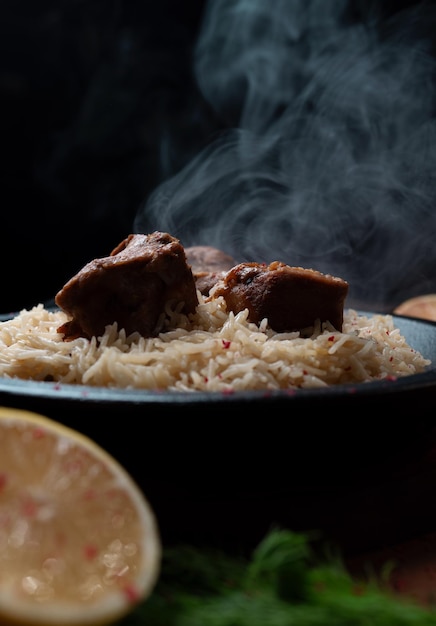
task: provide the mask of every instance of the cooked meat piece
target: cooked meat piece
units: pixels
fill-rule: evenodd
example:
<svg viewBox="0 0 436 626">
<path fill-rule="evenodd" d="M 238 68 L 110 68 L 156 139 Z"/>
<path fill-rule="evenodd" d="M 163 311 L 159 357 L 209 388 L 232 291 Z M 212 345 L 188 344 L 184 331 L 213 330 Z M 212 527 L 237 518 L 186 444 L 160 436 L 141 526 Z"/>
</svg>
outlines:
<svg viewBox="0 0 436 626">
<path fill-rule="evenodd" d="M 212 272 L 226 271 L 232 268 L 236 263 L 235 259 L 219 249 L 210 246 L 202 245 L 185 247 L 185 251 L 188 263 L 191 267 L 194 275 L 199 272 Z"/>
<path fill-rule="evenodd" d="M 75 276 L 68 281 L 55 297 L 55 303 L 69 315 L 72 319 L 58 328 L 58 332 L 65 333 L 64 341 L 80 336 L 89 337 L 102 335 L 107 325 L 117 322 L 119 329 L 124 328 L 127 334 L 137 331 L 144 336 L 153 336 L 157 330 L 157 324 L 167 301 L 183 302 L 183 312 L 190 313 L 195 311 L 198 301 L 194 277 L 186 259 L 184 248 L 177 239 L 166 233 L 156 231 L 150 234 L 131 234 L 112 251 L 110 256 L 93 260 L 82 268 Z"/>
<path fill-rule="evenodd" d="M 209 298 L 224 296 L 228 309 L 236 313 L 248 308 L 250 322 L 258 324 L 266 317 L 271 328 L 278 332 L 301 330 L 313 326 L 316 320 L 328 321 L 338 330 L 342 330 L 344 302 L 348 292 L 348 283 L 342 279 L 313 270 L 294 267 L 275 261 L 268 265 L 256 263 L 242 263 L 235 266 L 225 274 L 224 278 L 219 281 L 211 291 Z"/>
<path fill-rule="evenodd" d="M 212 289 L 216 283 L 224 277 L 226 273 L 224 270 L 219 272 L 200 272 L 194 275 L 195 280 L 196 284 L 196 288 L 199 290 L 202 295 L 207 297 Z"/>
<path fill-rule="evenodd" d="M 188 263 L 191 267 L 196 283 L 197 288 L 202 294 L 207 296 L 210 290 L 218 280 L 224 277 L 226 272 L 236 265 L 236 260 L 232 257 L 221 250 L 211 246 L 201 245 L 184 248 Z"/>
</svg>

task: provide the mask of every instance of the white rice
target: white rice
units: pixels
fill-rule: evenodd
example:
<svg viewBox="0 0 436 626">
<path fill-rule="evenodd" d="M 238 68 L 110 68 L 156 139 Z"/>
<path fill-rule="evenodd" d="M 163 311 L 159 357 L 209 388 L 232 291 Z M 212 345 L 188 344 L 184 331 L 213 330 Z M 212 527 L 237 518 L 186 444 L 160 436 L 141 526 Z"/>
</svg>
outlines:
<svg viewBox="0 0 436 626">
<path fill-rule="evenodd" d="M 68 319 L 64 312 L 48 310 L 41 304 L 21 312 L 13 318 L 0 323 L 0 377 L 121 388 L 133 388 L 154 390 L 215 391 L 229 392 L 238 390 L 315 388 L 346 383 L 360 383 L 415 374 L 424 371 L 431 362 L 410 346 L 395 326 L 391 315 L 362 315 L 351 309 L 345 310 L 342 333 L 327 324 L 318 324 L 302 333 L 276 333 L 269 328 L 266 319 L 258 326 L 247 321 L 247 310 L 236 315 L 227 312 L 223 297 L 207 303 L 198 291 L 200 303 L 195 314 L 186 316 L 168 306 L 163 324 L 166 331 L 153 338 L 143 338 L 137 332 L 128 336 L 114 324 L 107 327 L 103 336 L 89 340 L 81 338 L 65 343 L 57 328 Z"/>
</svg>

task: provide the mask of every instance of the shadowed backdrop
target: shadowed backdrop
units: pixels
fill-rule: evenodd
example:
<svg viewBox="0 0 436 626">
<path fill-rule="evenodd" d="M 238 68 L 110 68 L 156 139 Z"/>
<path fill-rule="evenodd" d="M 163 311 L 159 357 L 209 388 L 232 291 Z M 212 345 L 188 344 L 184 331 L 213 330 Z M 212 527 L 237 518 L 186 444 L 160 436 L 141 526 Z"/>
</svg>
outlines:
<svg viewBox="0 0 436 626">
<path fill-rule="evenodd" d="M 241 261 L 283 261 L 337 274 L 350 282 L 349 305 L 386 311 L 405 298 L 436 290 L 436 166 L 435 2 L 287 0 L 164 0 L 160 2 L 77 0 L 26 2 L 19 0 L 4 7 L 1 23 L 2 184 L 3 188 L 0 309 L 3 313 L 49 301 L 67 280 L 90 259 L 108 254 L 128 233 L 166 230 L 187 245 L 206 243 L 220 247 Z"/>
</svg>

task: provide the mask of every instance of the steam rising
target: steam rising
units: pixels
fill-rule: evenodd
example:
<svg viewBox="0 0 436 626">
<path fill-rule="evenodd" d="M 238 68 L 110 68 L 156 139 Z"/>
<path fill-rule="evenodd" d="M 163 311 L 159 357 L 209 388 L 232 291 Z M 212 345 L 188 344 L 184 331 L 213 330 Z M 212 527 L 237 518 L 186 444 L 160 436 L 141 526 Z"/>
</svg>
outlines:
<svg viewBox="0 0 436 626">
<path fill-rule="evenodd" d="M 206 7 L 194 55 L 195 76 L 202 94 L 222 122 L 222 128 L 187 166 L 156 189 L 139 210 L 134 223 L 135 232 L 165 231 L 180 238 L 184 245 L 209 244 L 225 250 L 241 261 L 281 261 L 339 275 L 351 283 L 348 304 L 382 310 L 407 297 L 436 289 L 436 145 L 434 57 L 426 24 L 435 17 L 424 11 L 425 4 L 383 19 L 369 10 L 357 16 L 347 1 L 303 0 L 213 0 Z"/>
</svg>

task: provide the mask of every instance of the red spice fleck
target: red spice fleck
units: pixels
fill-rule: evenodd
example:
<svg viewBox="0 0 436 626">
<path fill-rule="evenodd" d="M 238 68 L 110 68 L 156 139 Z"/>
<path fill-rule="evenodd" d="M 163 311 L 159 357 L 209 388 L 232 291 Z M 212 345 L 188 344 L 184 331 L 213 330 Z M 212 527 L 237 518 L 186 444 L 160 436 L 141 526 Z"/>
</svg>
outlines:
<svg viewBox="0 0 436 626">
<path fill-rule="evenodd" d="M 96 498 L 97 494 L 96 490 L 92 489 L 89 489 L 85 491 L 83 495 L 83 499 L 88 501 Z"/>
<path fill-rule="evenodd" d="M 1 491 L 6 487 L 7 481 L 7 474 L 5 473 L 1 473 L 0 476 L 0 491 Z"/>
<path fill-rule="evenodd" d="M 307 375 L 308 374 L 307 370 L 303 370 L 303 375 Z"/>
<path fill-rule="evenodd" d="M 28 499 L 23 502 L 22 511 L 23 515 L 26 517 L 34 517 L 37 511 L 37 507 L 36 503 L 32 500 Z"/>
<path fill-rule="evenodd" d="M 207 383 L 208 381 L 208 377 L 204 377 L 204 383 Z"/>
<path fill-rule="evenodd" d="M 222 345 L 224 349 L 229 349 L 231 345 L 231 341 L 227 340 L 222 339 L 224 340 L 222 340 Z"/>
<path fill-rule="evenodd" d="M 386 335 L 389 336 L 390 332 L 389 330 L 386 330 Z"/>
<path fill-rule="evenodd" d="M 0 512 L 0 528 L 6 528 L 10 525 L 11 521 L 11 515 L 8 513 L 4 512 Z"/>
<path fill-rule="evenodd" d="M 84 555 L 86 560 L 93 560 L 97 555 L 98 554 L 98 550 L 96 546 L 91 544 L 89 544 L 84 546 Z"/>
<path fill-rule="evenodd" d="M 328 341 L 333 342 L 335 339 L 334 335 L 330 335 L 332 336 L 329 336 Z"/>
<path fill-rule="evenodd" d="M 32 434 L 33 438 L 36 439 L 40 439 L 44 437 L 45 435 L 45 433 L 43 429 L 39 427 L 37 427 L 33 429 Z"/>
<path fill-rule="evenodd" d="M 105 495 L 110 499 L 118 497 L 121 495 L 123 495 L 120 491 L 120 490 L 114 487 L 111 487 L 105 491 Z"/>
<path fill-rule="evenodd" d="M 394 359 L 392 355 L 389 359 L 389 360 L 391 363 Z"/>
<path fill-rule="evenodd" d="M 139 594 L 136 588 L 132 585 L 128 585 L 123 588 L 123 592 L 126 597 L 128 601 L 133 603 L 137 602 L 140 598 Z"/>
<path fill-rule="evenodd" d="M 79 459 L 74 459 L 76 460 L 68 461 L 64 466 L 66 471 L 72 473 L 81 471 L 83 467 L 83 462 Z"/>
<path fill-rule="evenodd" d="M 391 382 L 395 382 L 397 380 L 397 376 L 393 375 L 389 375 L 384 379 Z"/>
<path fill-rule="evenodd" d="M 233 395 L 234 391 L 234 390 L 230 388 L 227 388 L 222 391 L 223 395 Z"/>
</svg>

